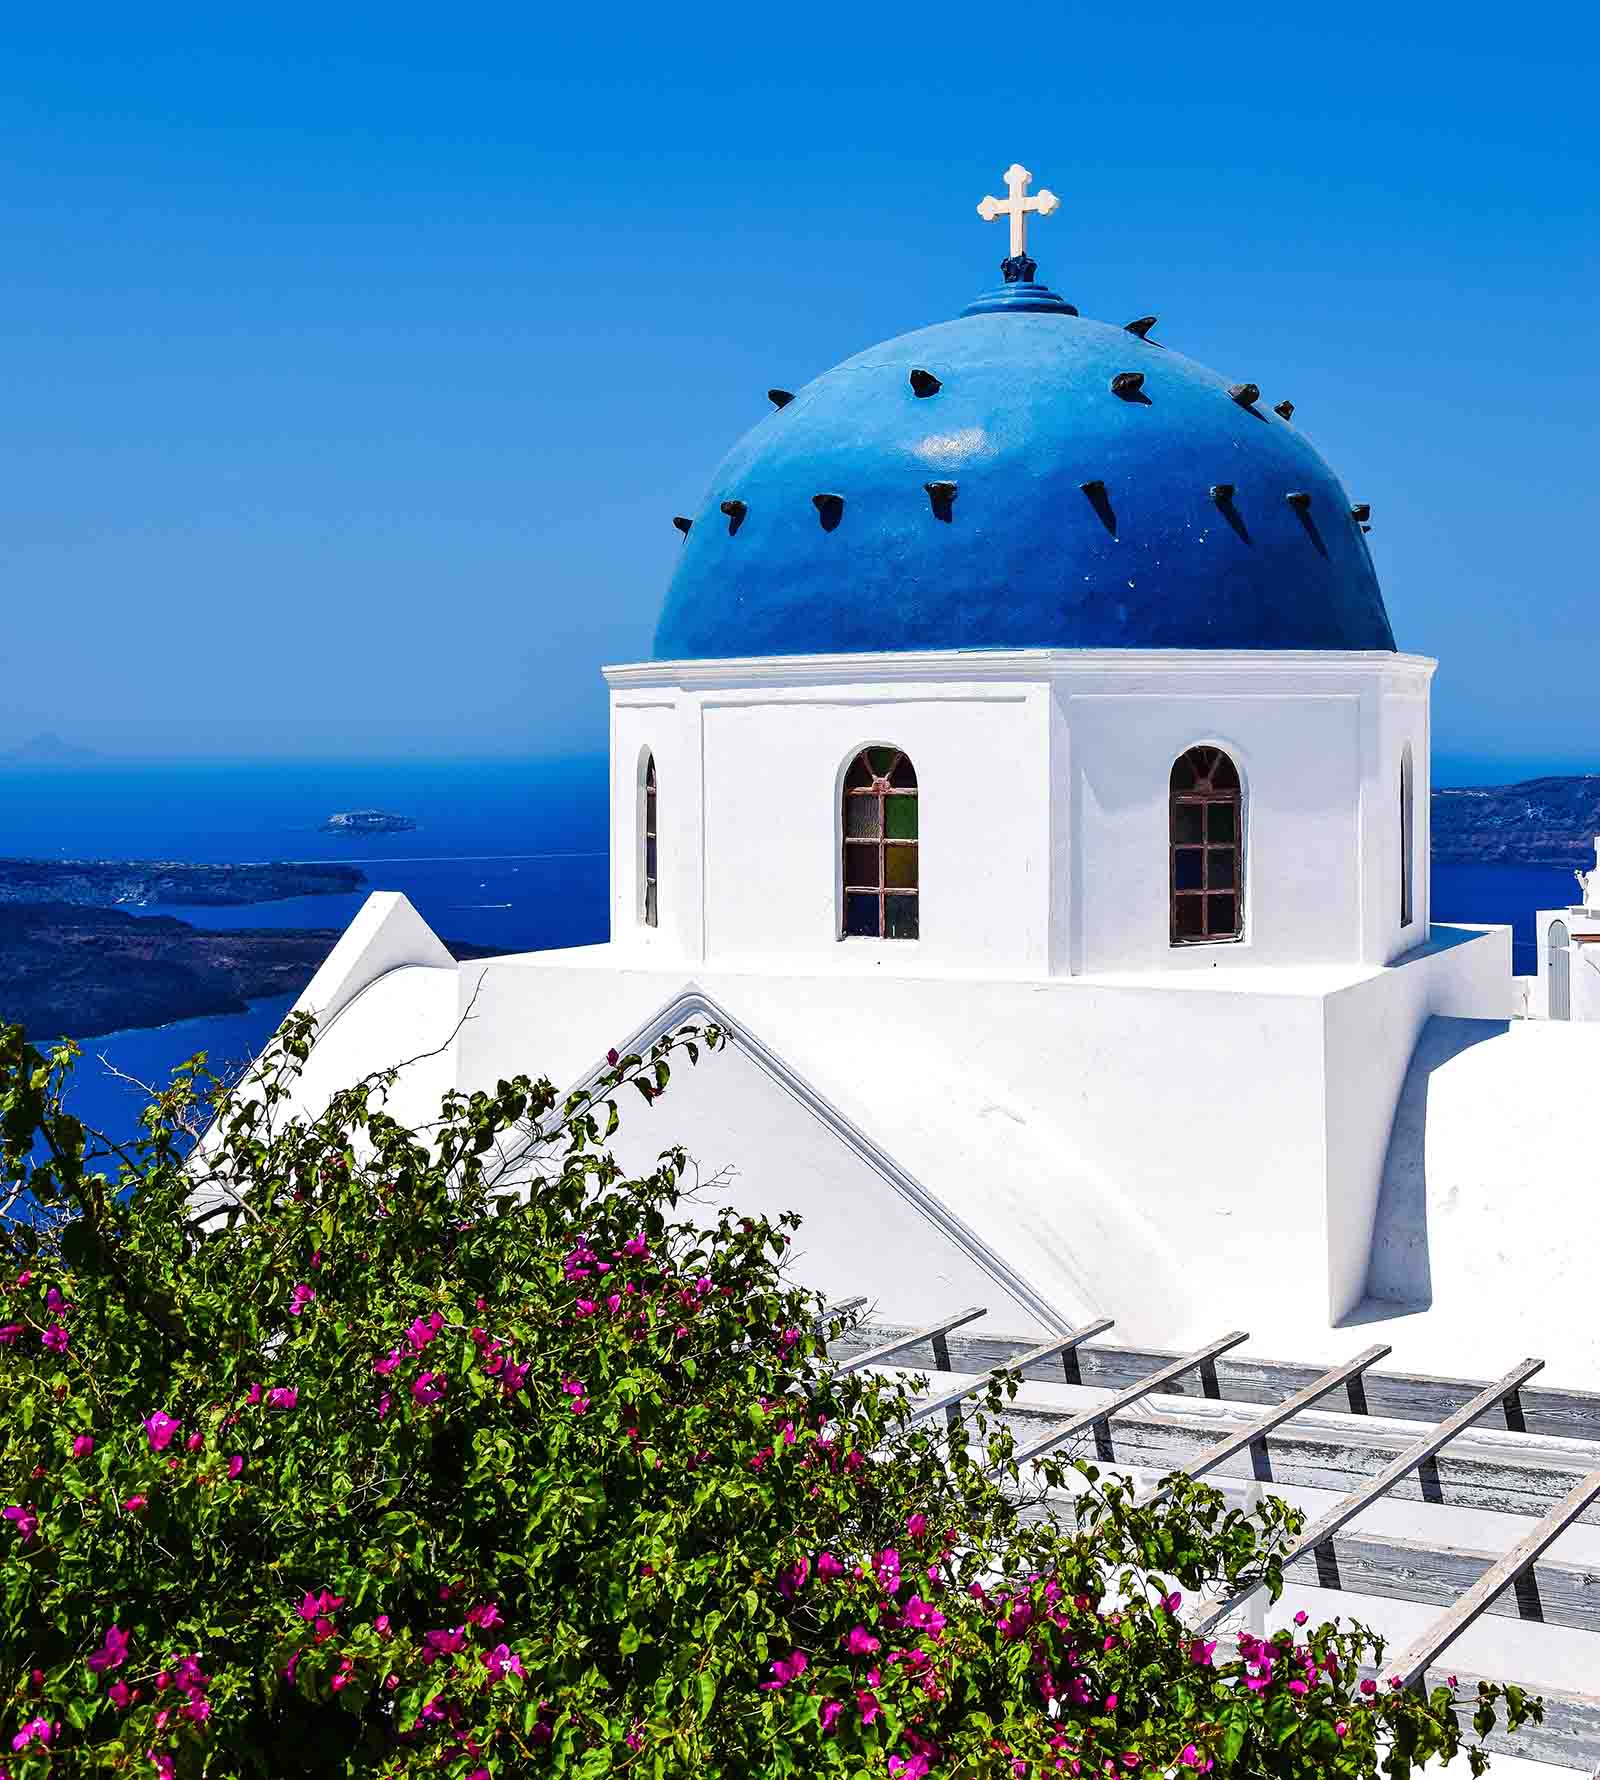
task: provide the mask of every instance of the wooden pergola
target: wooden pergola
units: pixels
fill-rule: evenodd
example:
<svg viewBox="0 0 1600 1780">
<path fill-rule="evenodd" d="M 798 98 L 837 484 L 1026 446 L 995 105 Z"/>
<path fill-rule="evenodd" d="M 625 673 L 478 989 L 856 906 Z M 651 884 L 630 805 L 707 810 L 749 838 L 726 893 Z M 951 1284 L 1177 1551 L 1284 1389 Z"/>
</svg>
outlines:
<svg viewBox="0 0 1600 1780">
<path fill-rule="evenodd" d="M 998 1373 L 1017 1371 L 1025 1383 L 1082 1386 L 1098 1395 L 1069 1415 L 1020 1393 L 1005 1414 L 1018 1433 L 1018 1461 L 1057 1451 L 1141 1473 L 1207 1475 L 1339 1494 L 1296 1540 L 1285 1564 L 1285 1581 L 1439 1607 L 1438 1617 L 1384 1672 L 1415 1688 L 1443 1684 L 1445 1653 L 1485 1613 L 1600 1635 L 1600 1572 L 1548 1557 L 1549 1548 L 1576 1522 L 1600 1526 L 1600 1394 L 1534 1387 L 1542 1360 L 1526 1358 L 1491 1382 L 1378 1370 L 1390 1347 L 1373 1345 L 1331 1368 L 1245 1357 L 1246 1332 L 1236 1330 L 1185 1354 L 1104 1344 L 1109 1318 L 1036 1345 L 974 1331 L 986 1310 L 973 1305 L 920 1329 L 856 1322 L 829 1350 L 850 1371 L 873 1367 L 919 1371 L 931 1382 L 912 1419 L 957 1418 Z M 1355 1530 L 1351 1523 L 1385 1497 L 1524 1516 L 1532 1523 L 1527 1534 L 1503 1554 Z M 1545 1701 L 1545 1722 L 1491 1738 L 1491 1748 L 1595 1775 L 1600 1769 L 1600 1695 L 1574 1693 L 1509 1676 Z M 1248 1599 L 1246 1594 L 1201 1602 L 1187 1615 L 1198 1632 L 1213 1627 Z M 1466 1698 L 1474 1696 L 1478 1676 L 1457 1675 Z M 1593 1673 L 1600 1678 L 1600 1638 L 1595 1637 Z M 834 1309 L 856 1313 L 859 1299 Z"/>
</svg>

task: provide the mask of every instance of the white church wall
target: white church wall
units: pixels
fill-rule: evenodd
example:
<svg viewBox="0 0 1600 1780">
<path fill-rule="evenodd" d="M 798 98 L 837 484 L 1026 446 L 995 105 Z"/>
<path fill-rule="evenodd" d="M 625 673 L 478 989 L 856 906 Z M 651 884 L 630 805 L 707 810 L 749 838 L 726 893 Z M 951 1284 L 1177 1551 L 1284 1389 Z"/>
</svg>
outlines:
<svg viewBox="0 0 1600 1780">
<path fill-rule="evenodd" d="M 700 972 L 696 979 L 946 1207 L 994 1246 L 1026 1282 L 1073 1322 L 1113 1314 L 1124 1339 L 1178 1342 L 1214 1335 L 1217 1280 L 1248 1278 L 1250 1304 L 1317 1309 L 1326 1297 L 1321 1003 L 1317 995 L 1243 995 L 1200 988 L 1174 990 L 883 978 L 866 985 L 841 977 Z M 548 1070 L 559 1083 L 576 1078 L 685 985 L 682 974 L 618 969 L 602 947 L 588 954 L 496 961 L 463 970 L 464 989 L 481 976 L 484 987 L 460 1041 L 459 1083 L 476 1087 L 514 1069 Z M 708 1103 L 694 1114 L 699 1142 L 804 1211 L 813 1170 L 812 1150 L 746 1122 L 732 1073 L 714 1058 L 703 1066 Z M 648 1116 L 664 1142 L 677 1135 L 671 1094 Z"/>
<path fill-rule="evenodd" d="M 739 965 L 780 957 L 852 973 L 954 969 L 1025 975 L 1172 970 L 1195 973 L 1321 963 L 1387 962 L 1415 946 L 1428 929 L 1428 686 L 1433 664 L 1416 657 L 1306 653 L 1032 651 L 654 664 L 606 670 L 613 689 L 613 939 L 630 950 Z M 916 942 L 839 940 L 839 783 L 854 751 L 877 742 L 908 751 L 919 775 L 922 935 Z M 1238 942 L 1174 948 L 1169 933 L 1168 782 L 1173 761 L 1193 744 L 1225 746 L 1244 776 L 1246 930 Z M 660 773 L 661 929 L 639 926 L 638 761 L 648 744 Z M 1400 757 L 1409 744 L 1414 764 L 1413 923 L 1400 926 Z"/>
<path fill-rule="evenodd" d="M 1389 962 L 1427 941 L 1431 908 L 1429 863 L 1431 792 L 1429 705 L 1426 680 L 1396 675 L 1363 702 L 1365 774 L 1363 787 L 1361 844 L 1365 903 L 1363 927 L 1369 939 L 1362 955 L 1370 962 Z M 1403 923 L 1403 871 L 1402 766 L 1410 750 L 1411 849 L 1411 922 Z"/>
<path fill-rule="evenodd" d="M 1330 994 L 1325 1001 L 1325 1054 L 1327 1154 L 1326 1212 L 1327 1290 L 1329 1319 L 1335 1323 L 1357 1310 L 1366 1295 L 1375 1224 L 1397 1104 L 1422 1028 L 1434 1014 L 1502 1022 L 1511 1016 L 1510 929 L 1436 929 L 1428 946 L 1409 953 L 1404 968 L 1388 969 Z"/>
<path fill-rule="evenodd" d="M 1077 863 L 1069 892 L 1081 935 L 1080 958 L 1083 971 L 1152 970 L 1210 971 L 1242 965 L 1309 964 L 1353 959 L 1360 944 L 1358 812 L 1360 797 L 1359 701 L 1353 696 L 1266 698 L 1216 694 L 1069 694 Z M 1170 769 L 1182 752 L 1204 742 L 1225 748 L 1244 783 L 1244 934 L 1238 942 L 1174 947 L 1171 943 L 1168 874 Z"/>
<path fill-rule="evenodd" d="M 1041 1338 L 1055 1330 L 904 1197 L 861 1148 L 735 1044 L 702 1069 L 676 1068 L 668 1098 L 657 1111 L 631 1105 L 615 1139 L 615 1152 L 625 1168 L 642 1174 L 652 1168 L 664 1141 L 682 1142 L 695 1160 L 694 1208 L 683 1213 L 709 1222 L 721 1205 L 733 1204 L 744 1214 L 772 1216 L 799 1209 L 806 1219 L 793 1241 L 789 1262 L 794 1279 L 838 1299 L 865 1297 L 868 1316 L 915 1326 L 931 1323 L 963 1306 L 987 1306 L 989 1329 Z"/>
</svg>

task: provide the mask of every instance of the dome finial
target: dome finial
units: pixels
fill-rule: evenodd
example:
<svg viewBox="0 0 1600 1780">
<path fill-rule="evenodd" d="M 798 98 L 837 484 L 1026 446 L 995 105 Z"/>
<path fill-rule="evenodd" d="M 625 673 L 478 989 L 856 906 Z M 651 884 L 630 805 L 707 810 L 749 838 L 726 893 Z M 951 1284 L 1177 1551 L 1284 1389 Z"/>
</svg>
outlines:
<svg viewBox="0 0 1600 1780">
<path fill-rule="evenodd" d="M 978 215 L 988 222 L 1005 215 L 1010 221 L 1010 254 L 1002 264 L 1006 282 L 1032 282 L 1037 264 L 1027 255 L 1027 219 L 1029 214 L 1049 215 L 1059 207 L 1060 199 L 1047 188 L 1030 197 L 1027 189 L 1033 177 L 1031 171 L 1014 162 L 1003 175 L 1009 195 L 1005 200 L 986 195 L 977 206 Z"/>
</svg>

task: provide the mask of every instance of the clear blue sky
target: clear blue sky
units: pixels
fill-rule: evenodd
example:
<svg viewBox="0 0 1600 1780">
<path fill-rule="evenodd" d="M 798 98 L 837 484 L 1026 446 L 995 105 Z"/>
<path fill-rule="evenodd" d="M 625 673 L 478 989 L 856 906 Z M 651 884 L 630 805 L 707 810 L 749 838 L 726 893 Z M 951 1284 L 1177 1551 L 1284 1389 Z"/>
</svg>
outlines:
<svg viewBox="0 0 1600 1780">
<path fill-rule="evenodd" d="M 873 341 L 951 314 L 992 279 L 1004 242 L 972 209 L 1016 157 L 1064 199 L 1035 237 L 1042 275 L 1089 314 L 1118 322 L 1154 309 L 1166 342 L 1230 375 L 1294 396 L 1304 428 L 1374 513 L 1373 547 L 1401 646 L 1438 655 L 1436 750 L 1448 764 L 1600 766 L 1600 589 L 1597 31 L 1593 6 L 1504 7 L 968 6 L 905 6 L 32 8 L 8 18 L 0 67 L 0 666 L 0 747 L 47 728 L 108 751 L 255 754 L 555 753 L 604 746 L 603 662 L 641 657 L 678 544 L 669 516 L 692 507 L 725 447 L 764 412 L 768 385 L 795 386 Z"/>
</svg>

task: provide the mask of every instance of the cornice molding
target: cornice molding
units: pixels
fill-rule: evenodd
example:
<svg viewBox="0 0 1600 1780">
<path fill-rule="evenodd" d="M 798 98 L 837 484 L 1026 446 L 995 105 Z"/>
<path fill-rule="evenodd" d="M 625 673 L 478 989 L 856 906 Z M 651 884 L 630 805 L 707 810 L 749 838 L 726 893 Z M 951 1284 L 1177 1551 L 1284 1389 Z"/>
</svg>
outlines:
<svg viewBox="0 0 1600 1780">
<path fill-rule="evenodd" d="M 1432 657 L 1385 651 L 1254 650 L 1038 650 L 920 651 L 652 662 L 603 666 L 602 673 L 613 691 L 670 686 L 689 691 L 734 687 L 761 688 L 836 684 L 1024 681 L 1043 683 L 1069 678 L 1278 678 L 1284 675 L 1330 681 L 1373 675 L 1404 683 L 1430 680 L 1438 664 Z"/>
</svg>

